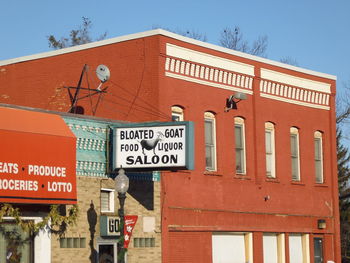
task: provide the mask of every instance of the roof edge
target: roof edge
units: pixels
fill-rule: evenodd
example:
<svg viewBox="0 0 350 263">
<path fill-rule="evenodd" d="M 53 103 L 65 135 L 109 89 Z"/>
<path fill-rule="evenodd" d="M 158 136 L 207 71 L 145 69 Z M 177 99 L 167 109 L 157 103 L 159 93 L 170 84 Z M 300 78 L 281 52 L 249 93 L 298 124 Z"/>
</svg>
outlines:
<svg viewBox="0 0 350 263">
<path fill-rule="evenodd" d="M 160 35 L 203 47 L 228 54 L 245 58 L 255 61 L 264 63 L 303 73 L 333 80 L 337 80 L 337 76 L 329 74 L 315 71 L 299 67 L 294 66 L 280 62 L 252 55 L 242 52 L 226 48 L 213 44 L 197 40 L 174 33 L 161 29 L 155 29 L 148 31 L 121 36 L 108 39 L 62 49 L 45 52 L 32 55 L 15 58 L 6 60 L 0 61 L 0 66 L 3 66 L 33 60 L 50 57 L 73 52 L 84 50 L 101 46 L 132 40 L 140 38 L 153 36 Z"/>
<path fill-rule="evenodd" d="M 56 111 L 38 108 L 36 108 L 25 106 L 10 104 L 0 103 L 0 107 L 23 110 L 37 112 L 55 115 L 61 116 L 63 118 L 79 119 L 106 123 L 106 122 L 110 123 L 123 124 L 127 124 L 131 122 L 126 121 L 116 120 L 105 118 L 87 115 L 82 115 L 70 113 Z"/>
</svg>

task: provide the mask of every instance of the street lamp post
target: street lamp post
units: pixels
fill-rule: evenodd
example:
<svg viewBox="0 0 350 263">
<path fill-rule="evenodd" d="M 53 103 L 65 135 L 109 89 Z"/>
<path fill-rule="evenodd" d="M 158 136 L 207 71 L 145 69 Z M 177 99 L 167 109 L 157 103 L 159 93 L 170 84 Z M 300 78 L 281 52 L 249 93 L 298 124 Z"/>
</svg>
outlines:
<svg viewBox="0 0 350 263">
<path fill-rule="evenodd" d="M 118 193 L 118 196 L 120 207 L 118 211 L 118 214 L 120 218 L 120 238 L 121 236 L 119 243 L 120 251 L 122 255 L 120 262 L 120 263 L 124 263 L 125 261 L 124 237 L 124 226 L 125 222 L 124 213 L 124 205 L 126 197 L 126 192 L 128 191 L 129 185 L 129 179 L 125 174 L 125 172 L 123 168 L 119 169 L 118 174 L 115 179 L 115 188 Z"/>
</svg>

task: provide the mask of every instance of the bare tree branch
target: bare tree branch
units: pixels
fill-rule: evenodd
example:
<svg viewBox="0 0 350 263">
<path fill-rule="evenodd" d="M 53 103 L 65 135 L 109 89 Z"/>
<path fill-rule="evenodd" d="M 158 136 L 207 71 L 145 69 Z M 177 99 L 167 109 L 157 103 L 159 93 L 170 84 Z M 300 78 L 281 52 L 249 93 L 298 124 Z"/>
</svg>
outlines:
<svg viewBox="0 0 350 263">
<path fill-rule="evenodd" d="M 92 27 L 92 23 L 90 19 L 86 17 L 82 17 L 83 21 L 81 27 L 80 25 L 78 29 L 75 29 L 71 30 L 68 38 L 66 37 L 61 37 L 58 41 L 55 36 L 51 35 L 47 37 L 48 39 L 49 47 L 55 49 L 60 49 L 73 46 L 89 43 L 93 41 L 94 41 L 91 36 L 91 32 L 90 31 Z M 102 40 L 106 38 L 107 34 L 107 32 L 106 32 L 96 39 L 97 40 Z"/>
<path fill-rule="evenodd" d="M 160 25 L 156 25 L 151 28 L 153 29 L 163 29 L 173 33 L 188 37 L 205 42 L 207 41 L 207 39 L 206 35 L 197 31 L 192 29 L 193 30 L 191 30 L 171 29 L 166 27 L 158 26 Z"/>
<path fill-rule="evenodd" d="M 259 56 L 264 57 L 266 57 L 266 52 L 268 44 L 268 37 L 266 36 L 259 36 L 257 40 L 255 40 L 251 46 L 249 45 L 248 41 L 244 39 L 243 34 L 238 26 L 233 27 L 235 28 L 231 28 L 227 27 L 221 32 L 220 45 L 227 48 Z"/>
<path fill-rule="evenodd" d="M 350 116 L 350 81 L 348 82 L 343 84 L 344 86 L 344 91 L 338 90 L 336 101 L 336 113 L 337 111 L 336 118 L 336 122 L 338 126 L 344 124 L 349 120 Z"/>
<path fill-rule="evenodd" d="M 295 61 L 297 60 L 291 57 L 287 56 L 282 58 L 281 57 L 280 62 L 291 65 L 295 66 L 299 66 L 297 61 Z"/>
</svg>

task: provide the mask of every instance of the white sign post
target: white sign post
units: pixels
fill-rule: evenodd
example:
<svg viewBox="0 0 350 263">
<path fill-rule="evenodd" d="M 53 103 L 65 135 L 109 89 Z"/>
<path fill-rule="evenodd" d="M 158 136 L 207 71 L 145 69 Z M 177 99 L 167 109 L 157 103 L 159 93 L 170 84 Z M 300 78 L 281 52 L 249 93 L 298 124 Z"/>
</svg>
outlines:
<svg viewBox="0 0 350 263">
<path fill-rule="evenodd" d="M 116 128 L 115 135 L 115 148 L 114 152 L 115 160 L 115 168 L 161 168 L 186 167 L 186 125 L 174 125 L 172 126 L 136 127 L 122 127 Z"/>
</svg>

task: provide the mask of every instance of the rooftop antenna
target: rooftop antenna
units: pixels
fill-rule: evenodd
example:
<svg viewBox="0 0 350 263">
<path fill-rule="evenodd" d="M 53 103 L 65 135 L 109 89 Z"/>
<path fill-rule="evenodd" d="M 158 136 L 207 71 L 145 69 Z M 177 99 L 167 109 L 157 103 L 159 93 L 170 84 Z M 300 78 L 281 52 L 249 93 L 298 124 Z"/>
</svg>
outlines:
<svg viewBox="0 0 350 263">
<path fill-rule="evenodd" d="M 108 67 L 102 64 L 97 67 L 96 72 L 97 77 L 100 81 L 99 86 L 95 89 L 90 89 L 88 78 L 87 77 L 88 84 L 88 88 L 81 87 L 84 74 L 88 74 L 88 66 L 86 63 L 83 67 L 79 80 L 76 87 L 70 87 L 72 86 L 67 87 L 70 99 L 71 103 L 70 108 L 68 112 L 78 114 L 83 114 L 84 112 L 82 107 L 77 106 L 78 101 L 88 97 L 90 98 L 95 95 L 99 95 L 98 100 L 93 108 L 91 101 L 92 112 L 94 116 L 102 95 L 107 92 L 106 91 L 108 87 L 102 88 L 102 86 L 110 77 L 110 71 Z M 81 90 L 85 90 L 89 93 L 80 97 L 79 96 Z M 72 94 L 72 90 L 75 90 L 74 95 Z"/>
</svg>

